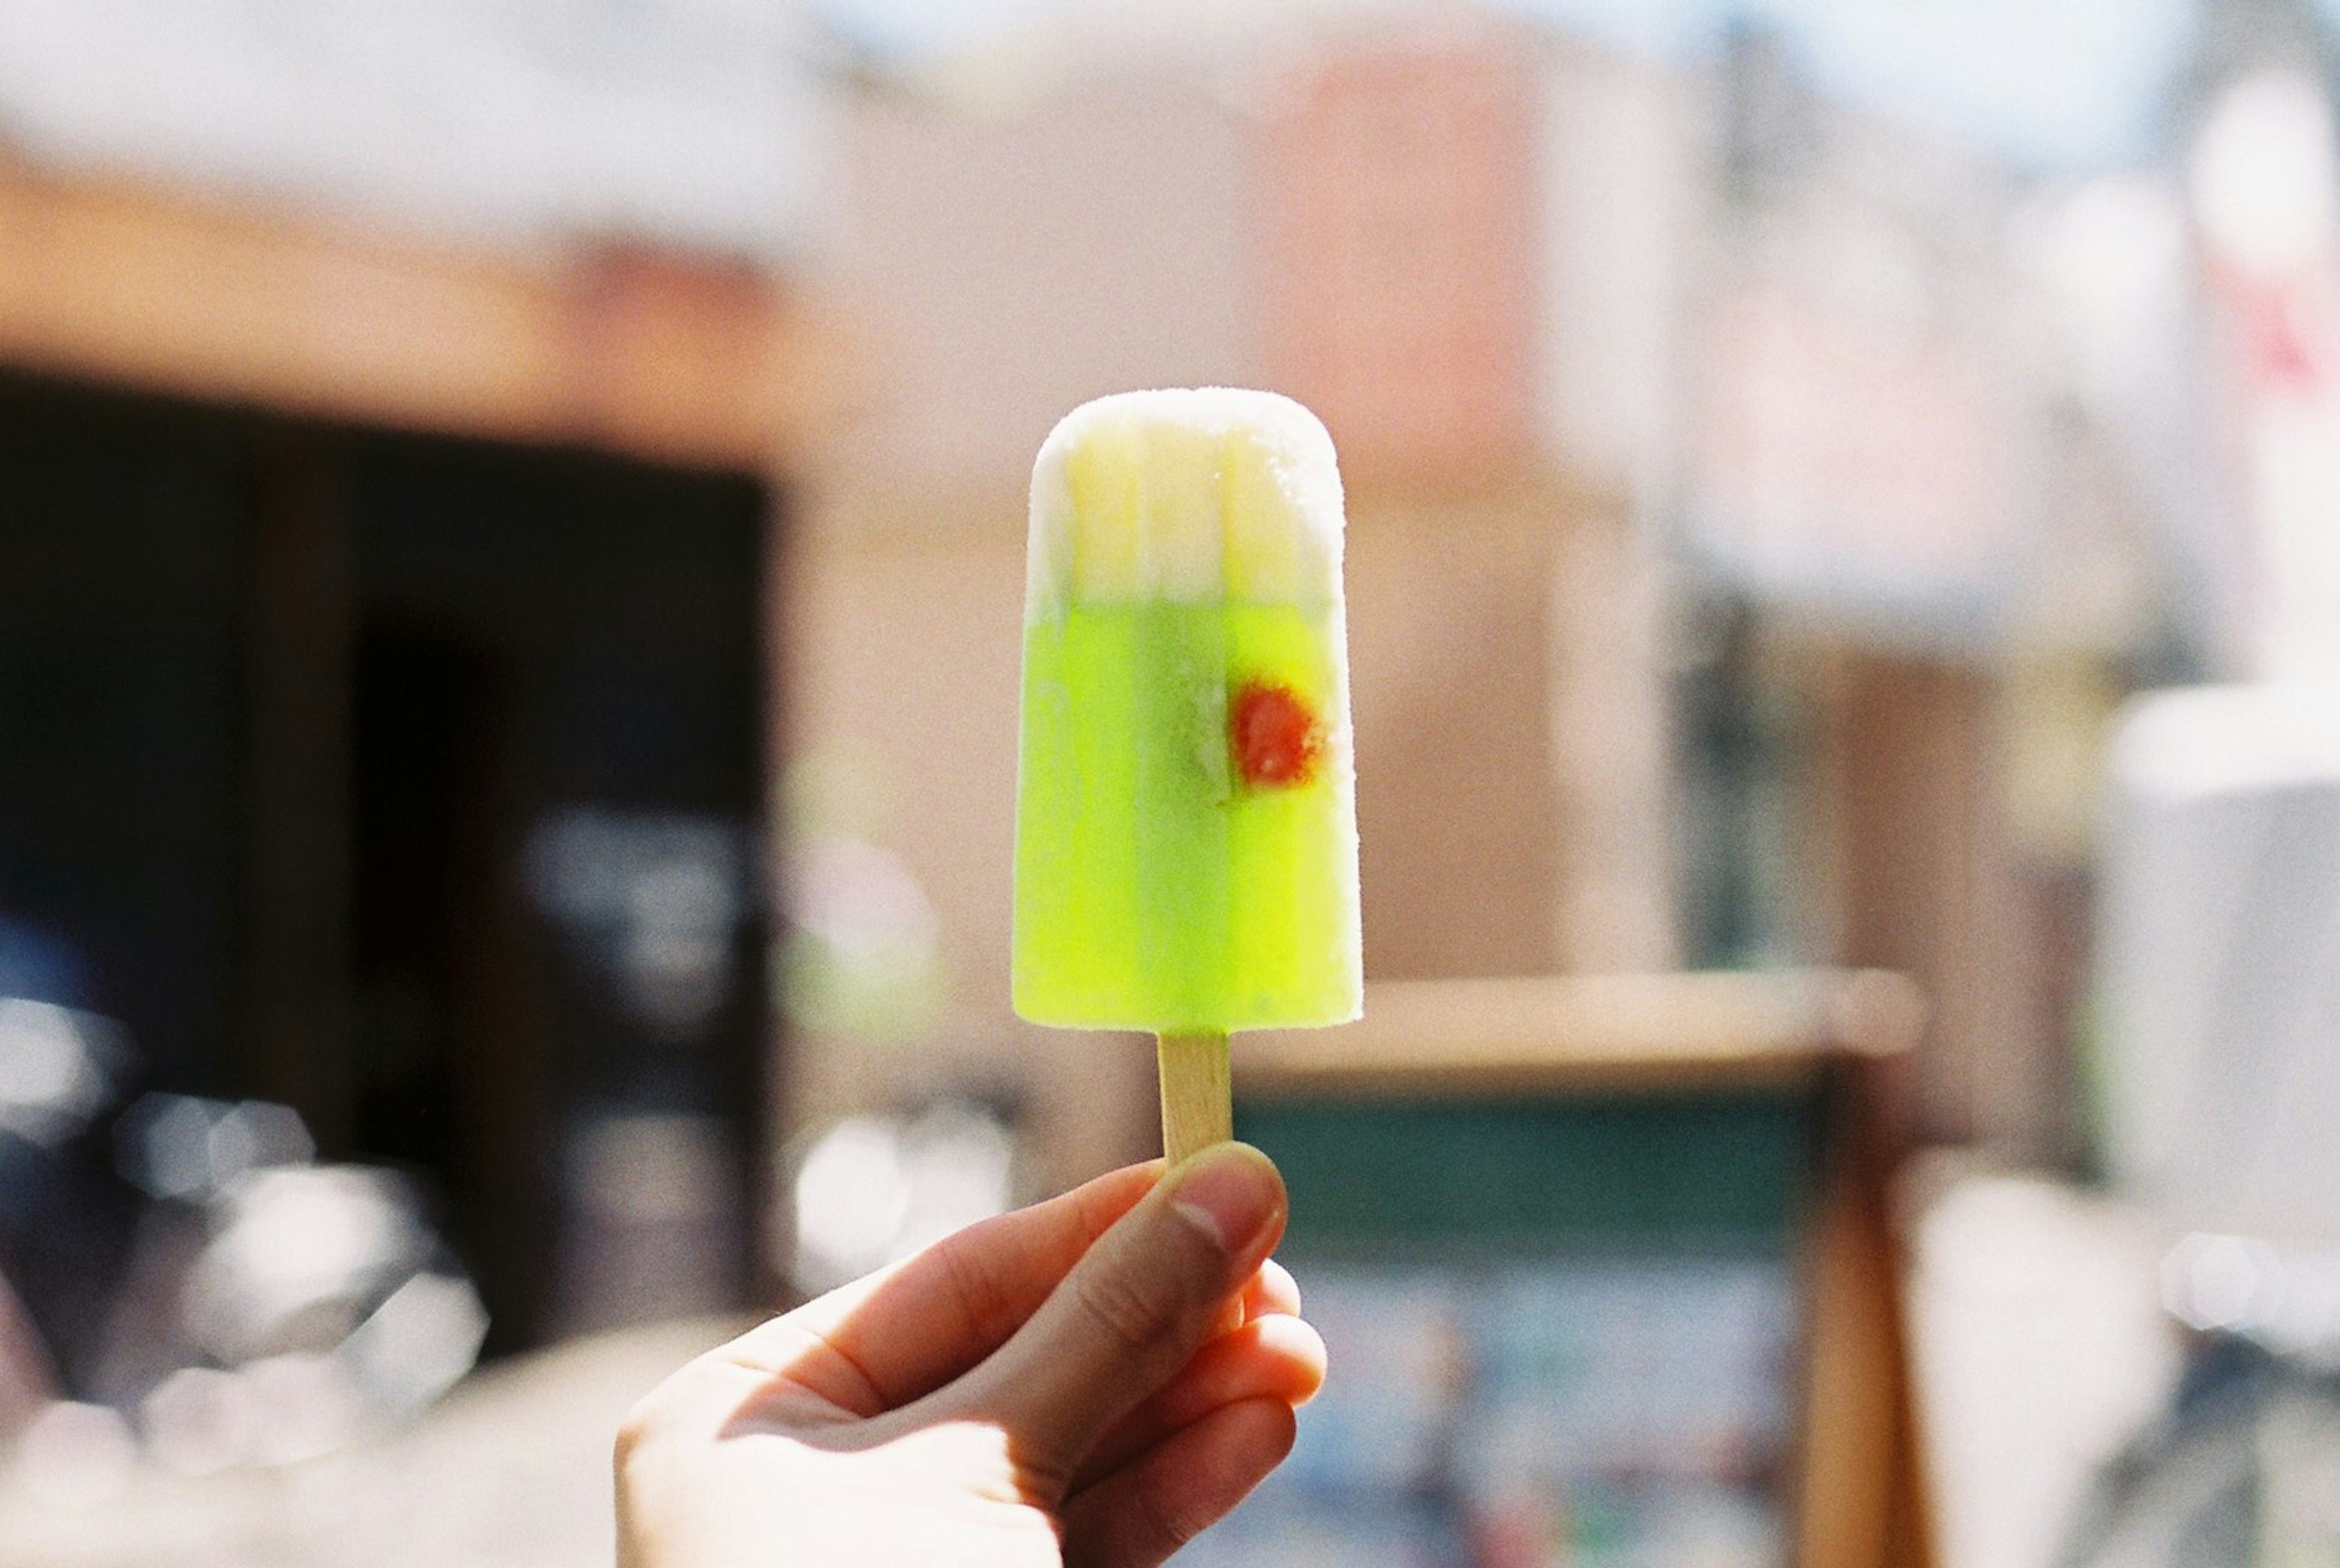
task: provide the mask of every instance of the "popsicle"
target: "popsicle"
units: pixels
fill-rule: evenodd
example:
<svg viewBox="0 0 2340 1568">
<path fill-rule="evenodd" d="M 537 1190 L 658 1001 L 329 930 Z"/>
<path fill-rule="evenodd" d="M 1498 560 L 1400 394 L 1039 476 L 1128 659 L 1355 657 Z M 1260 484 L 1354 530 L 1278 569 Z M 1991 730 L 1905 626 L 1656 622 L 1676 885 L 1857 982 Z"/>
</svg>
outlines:
<svg viewBox="0 0 2340 1568">
<path fill-rule="evenodd" d="M 1206 389 L 1123 393 L 1096 400 L 1068 413 L 1042 445 L 1033 473 L 1028 551 L 1014 898 L 1013 997 L 1018 1014 L 1044 1026 L 1153 1031 L 1159 1037 L 1165 1148 L 1173 1162 L 1231 1134 L 1226 1036 L 1234 1030 L 1340 1024 L 1360 1015 L 1362 981 L 1355 818 L 1342 579 L 1344 506 L 1334 448 L 1321 423 L 1295 402 L 1266 392 Z"/>
</svg>

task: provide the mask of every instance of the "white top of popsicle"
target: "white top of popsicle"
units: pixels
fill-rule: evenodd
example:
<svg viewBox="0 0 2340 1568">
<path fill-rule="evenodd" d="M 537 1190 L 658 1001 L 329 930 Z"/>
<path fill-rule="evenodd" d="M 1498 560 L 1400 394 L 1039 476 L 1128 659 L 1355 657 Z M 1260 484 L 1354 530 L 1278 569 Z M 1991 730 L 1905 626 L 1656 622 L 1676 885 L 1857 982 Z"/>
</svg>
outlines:
<svg viewBox="0 0 2340 1568">
<path fill-rule="evenodd" d="M 1339 594 L 1344 512 L 1341 486 L 1332 442 L 1318 419 L 1289 397 L 1260 391 L 1210 388 L 1120 392 L 1082 404 L 1059 422 L 1038 452 L 1032 483 L 1027 570 L 1027 619 L 1056 613 L 1068 600 L 1116 600 L 1148 598 L 1331 603 Z"/>
</svg>

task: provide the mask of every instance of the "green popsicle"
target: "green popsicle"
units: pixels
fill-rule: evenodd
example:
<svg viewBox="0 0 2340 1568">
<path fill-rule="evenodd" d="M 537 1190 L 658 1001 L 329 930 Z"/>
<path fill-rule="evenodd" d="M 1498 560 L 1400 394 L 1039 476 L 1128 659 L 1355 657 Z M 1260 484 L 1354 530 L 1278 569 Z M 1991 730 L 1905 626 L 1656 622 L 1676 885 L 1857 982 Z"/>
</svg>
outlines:
<svg viewBox="0 0 2340 1568">
<path fill-rule="evenodd" d="M 1248 1028 L 1336 1024 L 1358 1016 L 1362 992 L 1353 793 L 1341 576 L 1343 506 L 1333 448 L 1321 425 L 1299 405 L 1272 393 L 1215 389 L 1119 394 L 1076 409 L 1044 443 L 1034 473 L 1026 623 L 1015 894 L 1014 991 L 1016 1011 L 1035 1023 L 1144 1030 L 1190 1041 Z"/>
</svg>

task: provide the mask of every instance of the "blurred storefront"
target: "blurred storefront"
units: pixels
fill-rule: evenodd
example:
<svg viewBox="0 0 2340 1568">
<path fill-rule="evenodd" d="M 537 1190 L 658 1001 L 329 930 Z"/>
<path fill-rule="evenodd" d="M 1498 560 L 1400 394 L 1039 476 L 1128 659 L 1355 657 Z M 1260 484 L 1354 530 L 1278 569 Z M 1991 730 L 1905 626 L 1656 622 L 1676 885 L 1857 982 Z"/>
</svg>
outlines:
<svg viewBox="0 0 2340 1568">
<path fill-rule="evenodd" d="M 828 372 L 793 263 L 810 218 L 806 71 L 788 20 L 614 13 L 580 31 L 517 5 L 400 15 L 342 6 L 281 27 L 233 5 L 161 8 L 126 0 L 0 18 L 8 144 L 0 180 L 0 917 L 57 963 L 8 967 L 19 991 L 115 1020 L 127 1055 L 73 1156 L 109 1178 L 113 1118 L 141 1092 L 292 1107 L 321 1158 L 404 1172 L 487 1305 L 491 1347 L 748 1299 L 759 1251 L 770 1064 L 765 820 L 778 746 L 776 669 L 789 489 Z"/>
</svg>

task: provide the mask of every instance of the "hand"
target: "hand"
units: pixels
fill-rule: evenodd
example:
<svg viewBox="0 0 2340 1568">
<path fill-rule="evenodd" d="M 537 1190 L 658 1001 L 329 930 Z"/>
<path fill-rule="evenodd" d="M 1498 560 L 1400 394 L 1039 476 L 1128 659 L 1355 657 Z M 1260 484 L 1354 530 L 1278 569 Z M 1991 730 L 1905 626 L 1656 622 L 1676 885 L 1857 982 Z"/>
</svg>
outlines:
<svg viewBox="0 0 2340 1568">
<path fill-rule="evenodd" d="M 635 1407 L 617 1439 L 620 1568 L 887 1568 L 951 1564 L 1120 1567 L 1155 1564 L 1237 1503 L 1290 1451 L 1295 1406 L 1314 1395 L 1325 1372 L 1323 1343 L 1301 1320 L 1292 1277 L 1268 1259 L 1287 1217 L 1281 1176 L 1258 1150 L 1230 1144 L 1207 1150 L 1164 1179 L 1158 1163 L 1116 1171 L 1056 1199 L 970 1227 L 899 1265 L 777 1318 L 680 1369 Z"/>
</svg>

